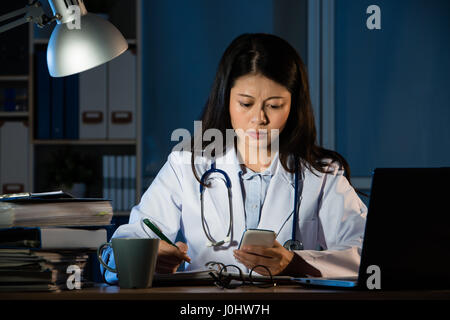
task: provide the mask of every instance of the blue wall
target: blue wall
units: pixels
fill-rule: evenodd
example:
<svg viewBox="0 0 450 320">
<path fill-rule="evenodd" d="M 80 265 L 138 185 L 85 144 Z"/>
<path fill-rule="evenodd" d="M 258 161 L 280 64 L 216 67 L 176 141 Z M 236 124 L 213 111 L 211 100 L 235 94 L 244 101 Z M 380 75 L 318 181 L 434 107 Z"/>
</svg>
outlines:
<svg viewBox="0 0 450 320">
<path fill-rule="evenodd" d="M 224 51 L 234 38 L 243 33 L 250 32 L 262 32 L 279 34 L 288 40 L 301 52 L 305 51 L 306 20 L 301 18 L 306 15 L 305 1 L 291 0 L 278 1 L 266 0 L 236 0 L 222 1 L 200 0 L 156 0 L 143 2 L 142 18 L 143 28 L 142 40 L 143 46 L 143 154 L 144 189 L 148 186 L 152 178 L 159 170 L 167 158 L 172 146 L 177 143 L 169 141 L 172 131 L 177 128 L 184 128 L 193 131 L 193 121 L 199 118 L 212 84 L 219 61 Z"/>
<path fill-rule="evenodd" d="M 368 0 L 336 0 L 335 50 L 336 133 L 337 150 L 347 158 L 352 169 L 352 176 L 368 176 L 375 167 L 399 167 L 450 166 L 450 160 L 450 40 L 450 1 L 446 0 Z M 381 30 L 370 31 L 366 27 L 366 8 L 372 4 L 377 4 L 381 10 Z"/>
<path fill-rule="evenodd" d="M 346 157 L 350 164 L 353 176 L 369 176 L 374 167 L 401 166 L 441 166 L 450 164 L 450 89 L 449 33 L 450 27 L 450 0 L 376 0 L 336 0 L 335 36 L 336 149 Z M 280 35 L 296 47 L 306 62 L 306 0 L 237 0 L 223 1 L 201 0 L 154 0 L 143 2 L 142 18 L 143 24 L 143 155 L 144 189 L 148 186 L 152 178 L 159 170 L 175 142 L 170 141 L 171 132 L 178 127 L 193 131 L 193 121 L 198 119 L 209 92 L 219 60 L 224 50 L 235 37 L 245 32 L 266 32 Z M 367 7 L 376 3 L 381 9 L 381 30 L 366 29 Z"/>
</svg>

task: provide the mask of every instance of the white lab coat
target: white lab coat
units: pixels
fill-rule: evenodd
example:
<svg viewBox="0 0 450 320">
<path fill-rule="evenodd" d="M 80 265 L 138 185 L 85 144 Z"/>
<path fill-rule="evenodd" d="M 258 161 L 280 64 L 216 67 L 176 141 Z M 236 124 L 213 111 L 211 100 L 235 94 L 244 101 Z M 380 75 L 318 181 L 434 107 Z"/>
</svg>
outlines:
<svg viewBox="0 0 450 320">
<path fill-rule="evenodd" d="M 174 241 L 179 230 L 183 231 L 188 247 L 188 254 L 192 260 L 186 270 L 204 269 L 205 263 L 213 261 L 237 265 L 247 270 L 244 266 L 237 262 L 233 256 L 233 250 L 237 248 L 245 228 L 245 217 L 241 186 L 238 175 L 240 168 L 234 148 L 230 148 L 222 157 L 216 160 L 216 168 L 225 171 L 231 180 L 232 190 L 233 223 L 232 240 L 229 245 L 217 248 L 207 246 L 208 239 L 202 229 L 200 203 L 199 182 L 195 179 L 190 163 L 191 152 L 175 151 L 170 154 L 167 161 L 143 196 L 140 203 L 132 209 L 129 223 L 118 228 L 112 237 L 156 237 L 147 227 L 143 228 L 141 220 L 146 217 L 157 224 L 166 236 Z M 314 173 L 305 168 L 301 174 L 303 186 L 298 225 L 305 250 L 295 252 L 311 265 L 320 271 L 324 277 L 339 276 L 356 276 L 358 271 L 367 209 L 338 167 L 331 163 L 334 170 L 331 174 Z M 260 218 L 258 228 L 273 230 L 278 233 L 276 240 L 282 244 L 292 236 L 292 214 L 294 203 L 294 174 L 287 172 L 276 157 L 277 167 L 269 185 Z M 229 227 L 229 215 L 227 190 L 225 184 L 218 179 L 213 179 L 211 188 L 205 190 L 205 218 L 211 234 L 216 241 L 224 239 Z M 209 160 L 202 158 L 195 166 L 200 177 L 211 165 Z"/>
</svg>

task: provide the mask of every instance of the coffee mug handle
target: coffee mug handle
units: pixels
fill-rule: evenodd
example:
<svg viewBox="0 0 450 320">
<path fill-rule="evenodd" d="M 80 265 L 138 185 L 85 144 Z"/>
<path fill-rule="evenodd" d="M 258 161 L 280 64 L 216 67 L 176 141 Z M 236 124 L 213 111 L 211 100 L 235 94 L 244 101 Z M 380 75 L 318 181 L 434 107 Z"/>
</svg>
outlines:
<svg viewBox="0 0 450 320">
<path fill-rule="evenodd" d="M 115 267 L 114 269 L 109 266 L 103 261 L 102 257 L 103 249 L 108 246 L 109 247 L 113 246 L 112 245 L 111 243 L 107 242 L 99 246 L 99 247 L 97 250 L 97 257 L 100 263 L 109 271 L 115 273 L 117 273 L 117 269 Z"/>
</svg>

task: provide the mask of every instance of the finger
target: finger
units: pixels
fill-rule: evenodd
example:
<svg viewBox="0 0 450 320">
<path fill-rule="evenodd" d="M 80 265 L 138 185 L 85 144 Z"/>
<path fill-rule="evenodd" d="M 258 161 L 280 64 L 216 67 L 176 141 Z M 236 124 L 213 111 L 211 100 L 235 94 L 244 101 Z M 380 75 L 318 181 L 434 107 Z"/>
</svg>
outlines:
<svg viewBox="0 0 450 320">
<path fill-rule="evenodd" d="M 186 243 L 181 242 L 177 242 L 176 245 L 183 254 L 182 259 L 185 261 L 190 263 L 191 262 L 191 258 L 187 255 L 188 247 Z"/>
<path fill-rule="evenodd" d="M 159 256 L 157 260 L 157 263 L 162 263 L 168 265 L 174 265 L 179 264 L 184 260 L 177 258 L 179 257 L 171 256 Z"/>
<path fill-rule="evenodd" d="M 176 260 L 171 257 L 159 257 L 156 264 L 156 270 L 161 270 L 156 272 L 166 272 L 171 271 L 175 272 L 181 264 L 183 260 L 176 259 Z"/>
<path fill-rule="evenodd" d="M 178 248 L 173 245 L 171 245 L 164 241 L 160 241 L 160 243 L 158 255 L 165 255 L 167 256 L 172 255 L 177 257 L 181 260 L 183 260 L 189 262 L 191 261 L 191 258 L 184 252 Z M 187 251 L 187 245 L 181 242 L 177 242 L 177 245 L 181 244 L 182 249 Z"/>
<path fill-rule="evenodd" d="M 177 249 L 177 248 L 169 244 L 165 241 L 161 240 L 159 243 L 159 250 L 158 248 L 159 253 L 172 253 L 176 251 Z"/>
<path fill-rule="evenodd" d="M 273 269 L 271 265 L 267 263 L 255 261 L 250 255 L 244 255 L 242 256 L 236 257 L 236 260 L 245 265 L 247 268 L 252 269 L 259 265 L 263 265 L 269 269 L 271 273 Z M 262 275 L 269 275 L 269 273 L 266 269 L 261 267 L 262 268 L 257 268 L 253 271 Z"/>
<path fill-rule="evenodd" d="M 178 251 L 179 252 L 163 252 L 158 254 L 158 260 L 164 261 L 165 262 L 174 264 L 177 263 L 179 264 L 183 261 L 191 262 L 191 258 L 185 254 Z"/>
<path fill-rule="evenodd" d="M 180 241 L 178 242 L 175 243 L 175 244 L 179 249 L 181 251 L 185 253 L 187 253 L 188 249 L 188 248 L 187 244 Z"/>
<path fill-rule="evenodd" d="M 276 252 L 272 249 L 274 248 L 270 248 L 259 246 L 245 246 L 241 248 L 243 249 L 237 250 L 239 251 L 251 254 L 262 256 L 269 258 L 272 257 L 277 256 Z"/>
<path fill-rule="evenodd" d="M 157 265 L 155 269 L 156 272 L 162 274 L 168 274 L 176 272 L 177 268 L 177 267 L 159 266 Z"/>
<path fill-rule="evenodd" d="M 262 256 L 263 255 L 256 255 L 251 253 L 241 252 L 237 252 L 239 251 L 235 252 L 235 258 L 236 258 L 251 268 L 257 265 L 264 265 L 268 267 L 273 265 L 276 264 L 276 260 L 274 258 Z"/>
<path fill-rule="evenodd" d="M 275 239 L 273 248 L 285 248 L 280 244 L 282 243 L 280 243 L 276 240 Z"/>
<path fill-rule="evenodd" d="M 182 259 L 180 260 L 183 260 L 189 263 L 191 262 L 191 258 L 185 253 L 181 252 L 181 255 L 178 256 Z"/>
</svg>

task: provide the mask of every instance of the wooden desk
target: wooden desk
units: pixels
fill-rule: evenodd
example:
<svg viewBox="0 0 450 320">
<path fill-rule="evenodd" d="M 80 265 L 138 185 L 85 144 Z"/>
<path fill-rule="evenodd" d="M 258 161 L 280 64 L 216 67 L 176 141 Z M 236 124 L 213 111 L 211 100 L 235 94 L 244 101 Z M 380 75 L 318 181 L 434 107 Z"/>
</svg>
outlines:
<svg viewBox="0 0 450 320">
<path fill-rule="evenodd" d="M 269 288 L 260 288 L 248 286 L 234 289 L 221 289 L 214 286 L 158 287 L 143 289 L 121 289 L 116 286 L 101 285 L 97 287 L 50 293 L 41 292 L 27 293 L 0 293 L 0 305 L 3 310 L 19 310 L 22 318 L 34 317 L 38 314 L 52 315 L 57 319 L 70 314 L 85 315 L 89 318 L 114 319 L 123 314 L 135 319 L 139 314 L 164 315 L 163 320 L 176 319 L 291 319 L 293 314 L 299 313 L 306 314 L 312 310 L 322 318 L 334 319 L 337 314 L 353 314 L 357 312 L 367 312 L 372 317 L 383 319 L 387 315 L 392 316 L 398 314 L 404 318 L 406 312 L 416 315 L 421 312 L 428 314 L 444 314 L 448 308 L 450 297 L 450 290 L 440 291 L 364 291 L 332 290 L 305 288 L 300 286 L 286 285 Z"/>
<path fill-rule="evenodd" d="M 0 301 L 13 300 L 112 300 L 184 300 L 208 300 L 213 301 L 228 300 L 266 301 L 271 300 L 289 301 L 332 300 L 357 300 L 361 301 L 368 300 L 450 300 L 450 290 L 402 291 L 379 291 L 334 290 L 309 288 L 293 285 L 284 285 L 268 288 L 261 288 L 250 286 L 246 286 L 233 289 L 221 289 L 214 286 L 157 287 L 145 289 L 121 289 L 117 286 L 100 285 L 96 287 L 77 290 L 54 292 L 26 292 L 0 293 Z"/>
</svg>

